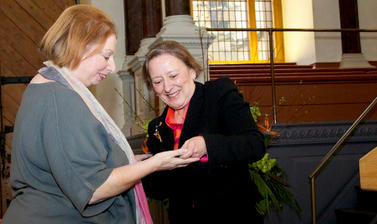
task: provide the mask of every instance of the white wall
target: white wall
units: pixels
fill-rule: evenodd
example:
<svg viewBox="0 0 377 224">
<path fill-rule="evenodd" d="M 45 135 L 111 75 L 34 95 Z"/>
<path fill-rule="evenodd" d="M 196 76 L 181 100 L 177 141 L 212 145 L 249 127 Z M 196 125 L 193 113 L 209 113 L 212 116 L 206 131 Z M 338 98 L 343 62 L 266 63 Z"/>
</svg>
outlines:
<svg viewBox="0 0 377 224">
<path fill-rule="evenodd" d="M 315 35 L 316 61 L 319 62 L 340 62 L 342 58 L 341 33 L 317 33 Z M 329 29 L 333 28 L 337 29 L 341 28 L 340 24 L 339 1 L 319 0 L 313 0 L 313 10 L 314 28 L 318 29 L 325 28 Z M 377 0 L 358 0 L 359 29 L 377 29 Z M 366 60 L 373 61 L 377 61 L 377 33 L 360 33 L 361 45 L 361 50 Z"/>
<path fill-rule="evenodd" d="M 358 0 L 359 27 L 361 29 L 377 29 L 377 0 Z M 377 33 L 368 33 L 364 32 L 360 34 L 362 52 L 366 60 L 373 61 L 377 61 Z"/>
<path fill-rule="evenodd" d="M 311 64 L 315 62 L 315 51 L 314 34 L 311 32 L 284 32 L 284 42 L 285 56 L 286 62 L 295 62 L 298 64 Z M 312 0 L 282 0 L 282 8 L 283 20 L 284 28 L 313 28 L 313 21 Z"/>
<path fill-rule="evenodd" d="M 121 129 L 125 122 L 124 110 L 123 101 L 122 97 L 114 90 L 117 89 L 119 93 L 123 93 L 121 80 L 116 73 L 103 80 L 98 86 L 91 87 L 91 90 L 102 105 L 109 114 L 114 120 Z M 117 28 L 118 36 L 116 52 L 115 56 L 115 60 L 117 71 L 121 70 L 122 66 L 125 56 L 125 34 L 124 11 L 124 7 L 123 0 L 81 0 L 79 4 L 88 4 L 100 9 L 110 16 L 113 20 Z"/>
<path fill-rule="evenodd" d="M 316 61 L 317 62 L 337 62 L 341 61 L 342 52 L 341 39 L 341 32 L 316 32 L 315 35 Z M 313 0 L 313 11 L 314 29 L 340 29 L 340 20 L 339 3 L 338 1 L 318 0 Z"/>
</svg>

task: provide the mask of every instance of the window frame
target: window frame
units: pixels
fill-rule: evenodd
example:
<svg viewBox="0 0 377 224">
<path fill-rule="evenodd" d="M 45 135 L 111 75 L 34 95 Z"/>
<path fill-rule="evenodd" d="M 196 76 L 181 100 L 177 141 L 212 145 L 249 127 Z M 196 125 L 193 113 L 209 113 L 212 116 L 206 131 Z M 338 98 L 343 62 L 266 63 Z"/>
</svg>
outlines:
<svg viewBox="0 0 377 224">
<path fill-rule="evenodd" d="M 250 60 L 239 60 L 235 61 L 229 60 L 223 61 L 217 60 L 213 60 L 207 62 L 210 64 L 221 64 L 244 63 L 269 63 L 271 60 L 259 60 L 258 55 L 258 48 L 257 31 L 249 31 L 249 54 Z M 273 36 L 274 44 L 274 50 L 275 48 L 274 57 L 275 57 L 274 62 L 281 63 L 285 61 L 284 45 L 284 41 L 283 32 L 274 32 Z M 271 0 L 273 8 L 272 9 L 273 28 L 283 28 L 282 9 L 281 0 Z M 255 0 L 247 0 L 248 28 L 256 28 L 255 5 Z M 193 0 L 190 0 L 191 12 L 191 16 L 193 16 Z M 200 0 L 203 1 L 214 1 L 212 0 Z M 255 13 L 249 13 L 253 11 Z"/>
</svg>

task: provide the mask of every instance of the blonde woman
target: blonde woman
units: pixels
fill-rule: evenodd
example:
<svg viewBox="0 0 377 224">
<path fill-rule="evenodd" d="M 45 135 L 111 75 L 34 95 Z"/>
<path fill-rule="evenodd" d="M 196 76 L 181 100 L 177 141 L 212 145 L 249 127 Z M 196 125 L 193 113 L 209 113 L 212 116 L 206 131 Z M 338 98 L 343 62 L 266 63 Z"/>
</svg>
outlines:
<svg viewBox="0 0 377 224">
<path fill-rule="evenodd" d="M 114 23 L 101 11 L 91 6 L 77 5 L 66 9 L 44 36 L 40 46 L 41 51 L 49 60 L 32 80 L 25 91 L 16 119 L 12 146 L 11 181 L 14 197 L 3 219 L 2 224 L 21 224 L 25 223 L 52 224 L 96 223 L 100 224 L 133 223 L 152 223 L 143 189 L 140 179 L 155 171 L 182 167 L 199 160 L 179 158 L 187 151 L 183 150 L 164 152 L 140 161 L 136 160 L 126 139 L 114 122 L 87 88 L 98 83 L 116 70 L 114 60 L 117 39 Z"/>
</svg>

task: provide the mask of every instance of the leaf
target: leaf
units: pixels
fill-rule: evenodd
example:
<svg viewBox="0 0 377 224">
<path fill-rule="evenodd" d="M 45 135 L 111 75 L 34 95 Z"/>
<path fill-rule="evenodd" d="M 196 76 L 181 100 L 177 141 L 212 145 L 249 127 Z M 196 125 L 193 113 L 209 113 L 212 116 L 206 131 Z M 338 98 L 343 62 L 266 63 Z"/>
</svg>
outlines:
<svg viewBox="0 0 377 224">
<path fill-rule="evenodd" d="M 142 126 L 146 133 L 146 138 L 150 137 L 149 136 L 148 131 L 149 123 L 150 123 L 152 119 L 149 120 L 142 124 Z"/>
<path fill-rule="evenodd" d="M 250 172 L 251 178 L 256 185 L 259 192 L 262 195 L 263 199 L 256 204 L 256 208 L 259 213 L 263 215 L 268 215 L 270 212 L 272 207 L 281 210 L 281 204 L 277 199 L 275 195 L 270 188 L 267 183 L 262 177 L 259 173 L 254 170 L 253 170 L 251 171 Z"/>
<path fill-rule="evenodd" d="M 249 164 L 249 169 L 250 177 L 257 187 L 258 191 L 262 197 L 260 201 L 256 203 L 256 208 L 259 213 L 264 216 L 269 215 L 272 209 L 277 210 L 275 211 L 280 212 L 285 204 L 294 209 L 298 216 L 302 215 L 301 214 L 301 208 L 298 203 L 295 199 L 294 195 L 290 192 L 288 188 L 289 186 L 285 179 L 286 177 L 285 173 L 279 166 L 276 160 L 268 157 L 268 153 L 266 153 L 262 159 L 251 164 Z"/>
<path fill-rule="evenodd" d="M 253 118 L 256 123 L 257 121 L 259 116 L 261 116 L 260 108 L 257 106 L 252 106 L 251 108 L 250 106 L 250 111 Z"/>
</svg>

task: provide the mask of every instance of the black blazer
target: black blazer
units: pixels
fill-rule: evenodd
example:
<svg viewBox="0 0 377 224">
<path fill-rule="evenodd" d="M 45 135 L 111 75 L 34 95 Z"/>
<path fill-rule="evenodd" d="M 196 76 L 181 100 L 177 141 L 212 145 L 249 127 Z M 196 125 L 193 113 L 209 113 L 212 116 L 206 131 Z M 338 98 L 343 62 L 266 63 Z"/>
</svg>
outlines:
<svg viewBox="0 0 377 224">
<path fill-rule="evenodd" d="M 244 223 L 256 223 L 255 201 L 258 194 L 254 185 L 251 181 L 248 170 L 248 164 L 258 160 L 264 155 L 265 151 L 263 136 L 259 131 L 251 115 L 249 105 L 243 98 L 231 80 L 227 78 L 221 78 L 214 81 L 209 81 L 204 84 L 196 83 L 195 92 L 190 102 L 179 143 L 180 148 L 186 140 L 199 135 L 203 135 L 207 147 L 208 163 L 196 162 L 184 168 L 179 168 L 169 171 L 161 171 L 150 175 L 142 180 L 147 196 L 159 199 L 169 198 L 169 218 L 171 223 L 228 223 L 237 223 L 237 218 Z M 168 108 L 166 107 L 162 115 L 151 121 L 149 125 L 147 146 L 152 154 L 173 149 L 174 141 L 173 131 L 166 125 L 165 120 Z M 158 132 L 161 137 L 161 142 L 154 134 Z"/>
</svg>

